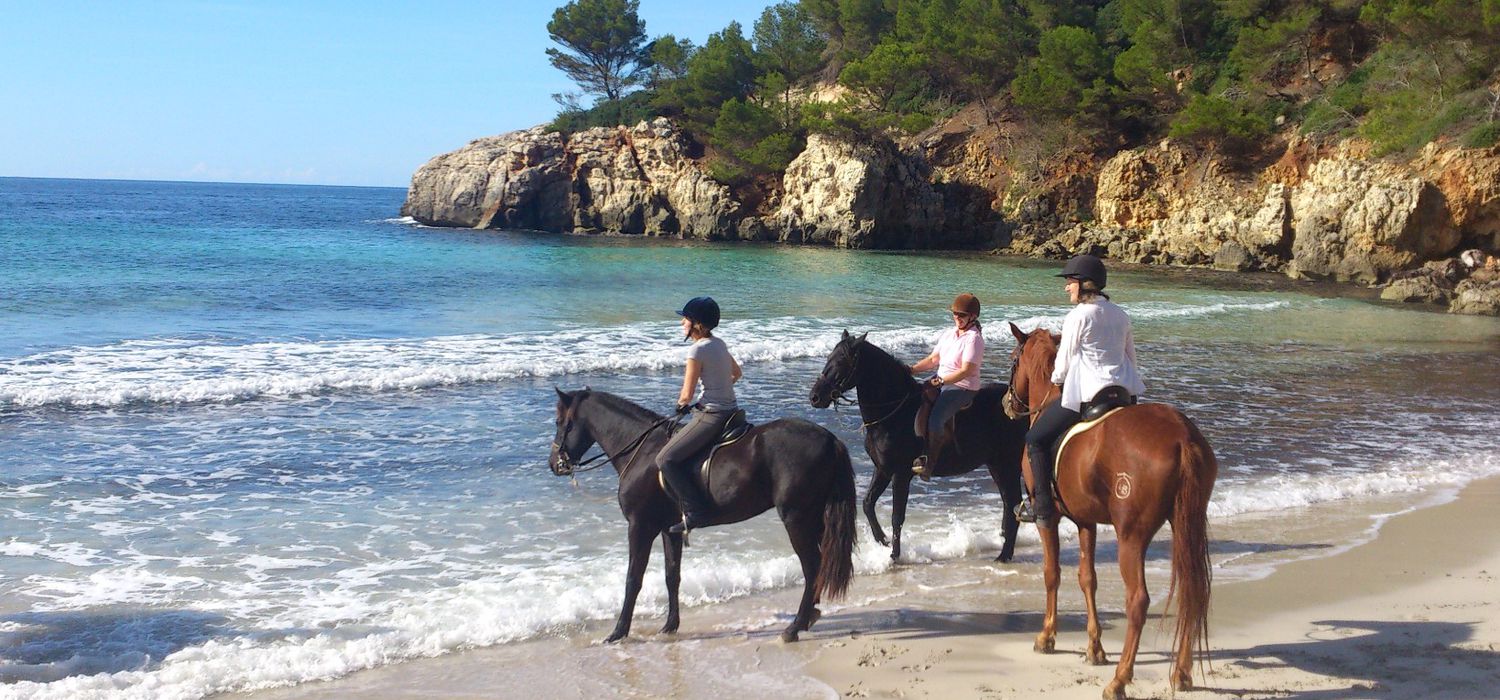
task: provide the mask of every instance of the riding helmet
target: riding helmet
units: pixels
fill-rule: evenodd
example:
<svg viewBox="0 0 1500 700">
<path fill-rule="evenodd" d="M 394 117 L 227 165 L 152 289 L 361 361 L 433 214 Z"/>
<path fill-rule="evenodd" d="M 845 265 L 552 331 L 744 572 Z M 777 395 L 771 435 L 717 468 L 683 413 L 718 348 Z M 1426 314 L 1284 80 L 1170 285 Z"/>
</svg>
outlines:
<svg viewBox="0 0 1500 700">
<path fill-rule="evenodd" d="M 1098 257 L 1091 255 L 1078 255 L 1069 260 L 1066 264 L 1062 272 L 1054 276 L 1084 280 L 1092 280 L 1100 290 L 1106 286 L 1107 273 L 1103 262 Z"/>
<path fill-rule="evenodd" d="M 962 293 L 956 296 L 950 308 L 951 311 L 965 313 L 974 318 L 979 316 L 981 308 L 980 302 L 977 297 L 969 293 Z"/>
<path fill-rule="evenodd" d="M 719 324 L 721 316 L 720 308 L 715 300 L 707 296 L 691 298 L 677 313 L 681 316 L 687 318 L 691 321 L 697 323 L 706 329 L 713 329 Z"/>
</svg>

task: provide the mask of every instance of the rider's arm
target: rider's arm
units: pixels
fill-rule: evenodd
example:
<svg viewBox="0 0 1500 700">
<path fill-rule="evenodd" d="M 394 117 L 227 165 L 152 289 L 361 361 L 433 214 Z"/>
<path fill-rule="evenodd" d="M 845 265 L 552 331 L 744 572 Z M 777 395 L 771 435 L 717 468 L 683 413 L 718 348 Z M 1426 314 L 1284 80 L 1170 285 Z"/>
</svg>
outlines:
<svg viewBox="0 0 1500 700">
<path fill-rule="evenodd" d="M 682 387 L 677 402 L 678 406 L 684 406 L 692 403 L 695 391 L 701 372 L 701 363 L 698 359 L 689 358 L 686 363 L 686 368 Z"/>
<path fill-rule="evenodd" d="M 742 370 L 738 362 L 730 355 L 731 367 L 731 383 L 737 382 L 743 375 Z"/>
<path fill-rule="evenodd" d="M 1084 321 L 1082 314 L 1074 313 L 1069 313 L 1064 322 L 1061 343 L 1058 350 L 1051 379 L 1052 383 L 1059 385 L 1063 384 L 1068 375 L 1072 361 L 1078 350 L 1080 337 L 1083 331 Z"/>
<path fill-rule="evenodd" d="M 952 384 L 963 380 L 972 376 L 977 376 L 980 370 L 979 364 L 974 362 L 965 362 L 960 370 L 941 377 L 943 384 Z"/>
<path fill-rule="evenodd" d="M 935 350 L 933 353 L 914 364 L 910 368 L 912 374 L 917 374 L 934 368 L 938 365 L 939 359 L 938 353 Z"/>
</svg>

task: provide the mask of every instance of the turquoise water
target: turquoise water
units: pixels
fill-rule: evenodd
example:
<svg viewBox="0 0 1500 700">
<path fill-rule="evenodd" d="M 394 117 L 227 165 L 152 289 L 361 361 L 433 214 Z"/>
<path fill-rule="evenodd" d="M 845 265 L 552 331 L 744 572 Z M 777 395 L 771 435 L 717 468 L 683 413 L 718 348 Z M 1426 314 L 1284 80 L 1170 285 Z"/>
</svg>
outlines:
<svg viewBox="0 0 1500 700">
<path fill-rule="evenodd" d="M 842 328 L 862 333 L 908 360 L 924 355 L 955 291 L 973 291 L 985 302 L 988 379 L 999 379 L 1011 341 L 1004 321 L 1057 328 L 1066 309 L 1053 263 L 968 254 L 925 255 L 423 228 L 394 217 L 404 193 L 391 189 L 0 179 L 0 508 L 0 697 L 186 697 L 300 682 L 412 658 L 551 635 L 572 635 L 617 611 L 624 568 L 624 529 L 607 470 L 582 476 L 576 487 L 547 473 L 553 386 L 609 389 L 662 410 L 674 400 L 683 354 L 674 311 L 687 297 L 711 293 L 725 307 L 723 335 L 747 370 L 740 392 L 753 420 L 798 415 L 827 425 L 852 446 L 862 492 L 870 473 L 854 413 L 812 410 L 805 395 Z M 1331 504 L 1347 498 L 1445 488 L 1500 471 L 1500 320 L 1411 311 L 1266 278 L 1121 268 L 1110 273 L 1115 299 L 1132 313 L 1150 398 L 1183 405 L 1212 440 L 1223 467 L 1213 506 L 1215 519 Z M 778 523 L 767 517 L 697 536 L 685 568 L 684 600 L 700 608 L 797 584 L 798 575 Z M 914 496 L 906 543 L 910 562 L 990 555 L 998 545 L 998 498 L 983 477 L 938 482 Z M 887 554 L 862 533 L 861 574 L 888 570 Z M 663 606 L 659 577 L 648 577 L 641 618 Z"/>
</svg>

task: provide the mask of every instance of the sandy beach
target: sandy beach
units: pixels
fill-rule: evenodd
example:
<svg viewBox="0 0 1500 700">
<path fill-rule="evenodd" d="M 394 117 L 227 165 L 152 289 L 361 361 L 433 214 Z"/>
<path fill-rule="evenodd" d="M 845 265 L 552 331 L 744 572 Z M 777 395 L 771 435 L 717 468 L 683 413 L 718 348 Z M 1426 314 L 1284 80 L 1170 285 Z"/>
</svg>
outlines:
<svg viewBox="0 0 1500 700">
<path fill-rule="evenodd" d="M 688 610 L 681 634 L 671 638 L 651 633 L 660 622 L 648 612 L 637 613 L 637 636 L 621 645 L 600 645 L 603 624 L 540 640 L 395 665 L 325 683 L 254 694 L 260 700 L 322 698 L 659 697 L 1096 698 L 1111 675 L 1122 638 L 1119 588 L 1109 541 L 1101 541 L 1099 602 L 1110 666 L 1085 665 L 1082 603 L 1068 559 L 1064 566 L 1057 654 L 1039 656 L 1030 647 L 1040 621 L 1039 548 L 1032 539 L 1013 565 L 992 564 L 987 553 L 945 565 L 909 565 L 855 581 L 860 592 L 846 605 L 824 605 L 824 620 L 799 644 L 783 645 L 774 638 L 791 598 L 781 593 L 725 611 Z M 1469 485 L 1454 499 L 1439 495 L 1325 505 L 1335 518 L 1300 512 L 1290 519 L 1241 522 L 1214 531 L 1220 560 L 1264 556 L 1273 572 L 1259 579 L 1215 582 L 1211 624 L 1212 666 L 1196 678 L 1201 688 L 1178 696 L 1195 698 L 1500 698 L 1500 606 L 1497 602 L 1500 542 L 1485 533 L 1500 506 L 1500 478 Z M 1159 565 L 1152 579 L 1153 617 L 1146 630 L 1130 698 L 1169 698 L 1166 676 L 1169 635 L 1157 616 L 1166 589 Z M 758 627 L 745 627 L 744 617 L 752 606 L 771 615 Z M 682 672 L 687 658 L 700 670 L 707 659 L 719 673 Z"/>
</svg>

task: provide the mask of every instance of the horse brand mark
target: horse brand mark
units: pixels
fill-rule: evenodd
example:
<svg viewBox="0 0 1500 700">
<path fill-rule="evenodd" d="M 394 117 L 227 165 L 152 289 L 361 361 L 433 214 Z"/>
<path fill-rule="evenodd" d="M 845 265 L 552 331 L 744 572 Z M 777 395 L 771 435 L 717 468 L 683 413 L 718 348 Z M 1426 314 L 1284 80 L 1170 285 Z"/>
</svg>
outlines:
<svg viewBox="0 0 1500 700">
<path fill-rule="evenodd" d="M 1126 499 L 1132 494 L 1132 482 L 1130 476 L 1124 473 L 1121 473 L 1116 476 L 1114 487 L 1114 496 L 1122 500 Z"/>
</svg>

